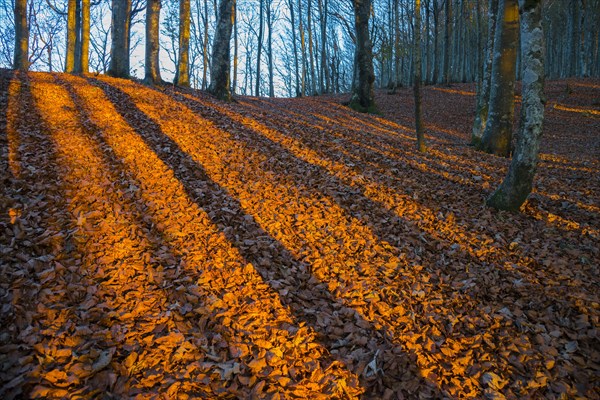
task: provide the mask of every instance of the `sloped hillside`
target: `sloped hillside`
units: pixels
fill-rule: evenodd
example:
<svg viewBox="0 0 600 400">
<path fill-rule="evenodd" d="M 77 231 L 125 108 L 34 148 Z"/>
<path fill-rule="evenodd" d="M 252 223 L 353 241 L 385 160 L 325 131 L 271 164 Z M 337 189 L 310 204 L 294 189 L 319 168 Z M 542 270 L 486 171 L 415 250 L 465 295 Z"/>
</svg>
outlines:
<svg viewBox="0 0 600 400">
<path fill-rule="evenodd" d="M 600 398 L 599 280 L 600 248 L 600 82 L 588 80 L 549 83 L 545 135 L 535 192 L 519 214 L 490 211 L 482 202 L 501 181 L 509 161 L 477 152 L 467 145 L 474 98 L 472 86 L 432 87 L 423 90 L 428 153 L 415 152 L 410 89 L 377 96 L 382 116 L 358 115 L 342 105 L 343 98 L 265 99 L 239 97 L 233 105 L 216 102 L 202 93 L 170 87 L 152 88 L 133 82 L 101 76 L 0 72 L 0 155 L 2 187 L 0 223 L 0 374 L 1 398 L 296 398 L 306 399 L 355 398 Z"/>
</svg>

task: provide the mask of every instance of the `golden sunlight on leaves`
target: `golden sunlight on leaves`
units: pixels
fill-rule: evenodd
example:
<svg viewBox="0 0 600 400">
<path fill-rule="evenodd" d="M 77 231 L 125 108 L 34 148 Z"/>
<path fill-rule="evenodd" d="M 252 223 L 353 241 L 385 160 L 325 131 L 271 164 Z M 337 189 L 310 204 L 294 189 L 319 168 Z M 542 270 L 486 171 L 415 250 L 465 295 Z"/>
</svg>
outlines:
<svg viewBox="0 0 600 400">
<path fill-rule="evenodd" d="M 595 119 L 585 119 L 577 132 L 553 133 L 571 113 L 552 113 L 547 122 L 549 132 L 535 192 L 520 214 L 497 213 L 481 207 L 482 199 L 499 183 L 508 162 L 464 147 L 472 87 L 424 88 L 429 109 L 453 96 L 452 104 L 427 118 L 431 145 L 428 153 L 414 153 L 409 95 L 380 96 L 384 116 L 359 115 L 344 108 L 338 98 L 270 99 L 243 98 L 226 105 L 190 89 L 151 88 L 126 80 L 34 73 L 12 78 L 2 71 L 0 101 L 7 110 L 0 139 L 4 187 L 0 220 L 0 293 L 4 330 L 0 335 L 1 397 L 66 398 L 301 398 L 592 398 L 597 397 L 599 303 L 597 288 L 599 257 L 599 162 L 584 145 L 576 156 L 565 147 L 564 135 L 592 135 Z M 560 88 L 550 87 L 554 99 Z M 582 85 L 576 91 L 595 90 Z"/>
</svg>

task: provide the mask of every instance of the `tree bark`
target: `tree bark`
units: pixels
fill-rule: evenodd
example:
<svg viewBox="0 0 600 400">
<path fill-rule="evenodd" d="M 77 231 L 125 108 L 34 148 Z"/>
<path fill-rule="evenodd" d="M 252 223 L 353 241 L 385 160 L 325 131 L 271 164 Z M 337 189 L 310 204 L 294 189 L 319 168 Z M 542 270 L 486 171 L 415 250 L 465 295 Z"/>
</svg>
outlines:
<svg viewBox="0 0 600 400">
<path fill-rule="evenodd" d="M 190 24 L 191 20 L 190 7 L 190 0 L 179 0 L 179 35 L 178 42 L 179 46 L 178 51 L 178 63 L 174 81 L 176 85 L 186 87 L 190 85 L 189 80 L 189 57 L 190 35 Z"/>
<path fill-rule="evenodd" d="M 15 40 L 13 64 L 14 69 L 26 71 L 29 67 L 28 55 L 29 47 L 29 31 L 27 21 L 27 0 L 15 0 L 14 10 L 15 32 Z"/>
<path fill-rule="evenodd" d="M 76 43 L 77 32 L 76 25 L 77 14 L 76 9 L 77 0 L 68 0 L 67 17 L 67 39 L 65 65 L 65 73 L 71 73 L 75 72 L 75 65 Z"/>
<path fill-rule="evenodd" d="M 298 60 L 296 31 L 295 22 L 295 18 L 294 5 L 293 0 L 289 0 L 288 5 L 290 10 L 291 26 L 290 28 L 292 33 L 292 39 L 294 59 L 295 76 L 296 86 L 296 97 L 300 96 L 300 86 L 299 65 Z"/>
<path fill-rule="evenodd" d="M 273 61 L 272 36 L 273 26 L 271 10 L 271 0 L 267 0 L 266 5 L 266 19 L 268 30 L 267 41 L 268 61 L 269 83 L 269 97 L 274 97 L 274 82 Z"/>
<path fill-rule="evenodd" d="M 259 5 L 260 8 L 259 13 L 259 22 L 258 45 L 257 49 L 256 72 L 256 79 L 255 96 L 260 96 L 260 75 L 261 57 L 263 41 L 264 31 L 264 18 L 263 14 L 264 10 L 264 0 L 260 0 Z"/>
<path fill-rule="evenodd" d="M 81 38 L 80 65 L 81 66 L 80 71 L 82 73 L 89 73 L 89 55 L 90 33 L 90 0 L 82 0 L 82 5 L 81 10 L 82 14 L 81 21 L 81 30 L 82 28 Z"/>
<path fill-rule="evenodd" d="M 487 122 L 482 139 L 480 148 L 486 152 L 505 157 L 510 157 L 514 114 L 514 94 L 516 63 L 516 52 L 519 22 L 517 0 L 500 0 L 498 11 L 494 49 L 494 57 L 492 67 L 490 102 Z"/>
<path fill-rule="evenodd" d="M 231 101 L 230 82 L 230 43 L 233 24 L 233 14 L 234 0 L 220 0 L 218 19 L 213 45 L 213 49 L 211 67 L 211 83 L 208 91 L 221 100 Z"/>
<path fill-rule="evenodd" d="M 160 47 L 159 40 L 159 24 L 161 5 L 161 0 L 147 0 L 146 13 L 146 37 L 145 64 L 145 75 L 144 82 L 152 84 L 159 84 L 163 82 L 160 75 L 159 60 L 159 51 Z"/>
<path fill-rule="evenodd" d="M 352 98 L 350 102 L 351 107 L 361 112 L 376 112 L 375 98 L 374 93 L 374 84 L 375 78 L 373 65 L 372 46 L 369 30 L 369 20 L 371 9 L 371 0 L 353 0 L 353 4 L 355 20 L 356 46 L 355 53 L 355 68 L 358 73 L 358 80 L 354 87 Z"/>
<path fill-rule="evenodd" d="M 447 86 L 450 82 L 450 46 L 451 24 L 451 15 L 452 9 L 451 4 L 451 0 L 445 0 L 445 14 L 444 37 L 444 47 L 443 70 L 443 81 Z"/>
<path fill-rule="evenodd" d="M 417 140 L 417 146 L 419 152 L 426 152 L 426 146 L 424 137 L 422 117 L 421 106 L 421 98 L 420 87 L 422 78 L 421 63 L 421 0 L 415 0 L 415 9 L 414 52 L 414 87 L 413 85 L 414 92 L 415 114 L 415 124 Z"/>
<path fill-rule="evenodd" d="M 500 209 L 516 211 L 524 203 L 532 189 L 534 177 L 537 165 L 540 140 L 542 133 L 544 114 L 544 50 L 541 0 L 519 0 L 519 8 L 521 19 L 521 31 L 523 47 L 522 51 L 523 65 L 523 88 L 521 122 L 515 152 L 507 175 L 501 185 L 487 201 L 488 206 Z"/>
<path fill-rule="evenodd" d="M 111 35 L 111 59 L 108 74 L 115 77 L 128 78 L 129 74 L 130 61 L 129 56 L 129 31 L 131 7 L 131 0 L 112 0 Z"/>
<path fill-rule="evenodd" d="M 485 127 L 487 122 L 489 106 L 491 81 L 491 74 L 494 45 L 494 41 L 498 0 L 489 0 L 488 17 L 488 35 L 486 47 L 485 60 L 483 67 L 483 74 L 477 95 L 477 105 L 471 138 L 471 144 L 477 147 L 480 146 Z"/>
<path fill-rule="evenodd" d="M 299 29 L 301 44 L 301 56 L 302 66 L 301 85 L 300 96 L 305 96 L 306 92 L 306 49 L 304 28 L 303 24 L 302 7 L 301 0 L 298 0 L 299 25 Z"/>
</svg>

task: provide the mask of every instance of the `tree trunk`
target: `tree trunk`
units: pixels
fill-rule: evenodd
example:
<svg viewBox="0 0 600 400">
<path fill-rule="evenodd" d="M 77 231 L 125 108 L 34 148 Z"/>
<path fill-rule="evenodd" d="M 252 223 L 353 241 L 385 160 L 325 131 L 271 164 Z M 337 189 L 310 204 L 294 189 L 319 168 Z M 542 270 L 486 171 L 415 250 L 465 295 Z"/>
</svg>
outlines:
<svg viewBox="0 0 600 400">
<path fill-rule="evenodd" d="M 158 84 L 162 83 L 159 66 L 159 51 L 160 47 L 159 40 L 159 24 L 161 5 L 161 0 L 147 0 L 146 13 L 146 37 L 145 64 L 145 75 L 144 82 L 151 84 Z"/>
<path fill-rule="evenodd" d="M 230 82 L 230 43 L 233 24 L 233 14 L 234 0 L 220 0 L 218 20 L 213 45 L 213 49 L 211 65 L 211 83 L 208 91 L 218 98 L 227 101 L 231 101 Z"/>
<path fill-rule="evenodd" d="M 310 75 L 311 95 L 317 95 L 316 84 L 316 78 L 314 58 L 313 38 L 312 19 L 312 0 L 308 0 L 307 15 L 307 26 L 309 54 L 310 68 Z"/>
<path fill-rule="evenodd" d="M 77 34 L 76 24 L 77 16 L 77 0 L 68 0 L 67 17 L 67 38 L 65 66 L 65 73 L 71 73 L 75 72 L 75 61 Z"/>
<path fill-rule="evenodd" d="M 443 81 L 447 86 L 450 82 L 450 50 L 451 20 L 451 0 L 445 0 L 445 15 L 444 38 L 444 50 L 443 73 Z"/>
<path fill-rule="evenodd" d="M 302 7 L 301 0 L 298 0 L 299 24 L 299 28 L 301 44 L 302 67 L 301 86 L 300 95 L 305 97 L 306 91 L 306 49 L 304 28 L 303 26 Z"/>
<path fill-rule="evenodd" d="M 292 39 L 294 59 L 295 76 L 296 84 L 296 96 L 300 96 L 300 85 L 299 68 L 296 38 L 295 16 L 293 0 L 289 0 L 289 4 L 288 5 L 290 10 L 291 26 L 290 28 L 292 33 Z"/>
<path fill-rule="evenodd" d="M 179 46 L 178 51 L 178 63 L 174 81 L 175 84 L 179 86 L 189 86 L 189 54 L 190 32 L 190 24 L 191 20 L 190 9 L 190 0 L 179 0 L 179 35 L 178 42 Z"/>
<path fill-rule="evenodd" d="M 264 9 L 264 0 L 260 0 L 259 5 L 260 8 L 259 13 L 259 22 L 258 45 L 257 51 L 256 70 L 256 79 L 255 96 L 260 96 L 260 77 L 261 57 L 263 41 L 264 31 L 264 15 L 263 17 Z"/>
<path fill-rule="evenodd" d="M 414 47 L 414 92 L 415 114 L 415 123 L 417 139 L 417 147 L 419 152 L 425 152 L 426 148 L 423 129 L 421 106 L 421 97 L 420 88 L 422 76 L 421 65 L 421 7 L 420 0 L 415 0 L 415 14 Z"/>
<path fill-rule="evenodd" d="M 269 83 L 269 97 L 274 97 L 274 83 L 273 62 L 272 37 L 273 26 L 272 22 L 271 13 L 271 0 L 267 0 L 266 7 L 266 19 L 268 30 L 267 41 L 268 61 Z"/>
<path fill-rule="evenodd" d="M 488 206 L 505 210 L 518 210 L 525 201 L 531 191 L 537 164 L 539 147 L 544 117 L 544 52 L 542 15 L 542 7 L 541 0 L 519 0 L 519 4 L 521 19 L 521 32 L 523 47 L 522 51 L 523 63 L 523 88 L 521 122 L 515 152 L 507 175 L 501 185 L 487 201 Z"/>
<path fill-rule="evenodd" d="M 203 68 L 202 89 L 206 91 L 208 84 L 207 80 L 208 64 L 208 44 L 209 40 L 208 31 L 209 27 L 208 18 L 208 4 L 207 0 L 204 0 L 203 27 L 204 25 L 203 40 L 203 47 L 202 45 L 203 53 Z"/>
<path fill-rule="evenodd" d="M 89 73 L 89 55 L 90 33 L 90 0 L 82 0 L 82 9 L 81 26 L 82 30 L 81 35 L 81 41 L 80 62 L 81 66 L 80 71 L 82 73 Z"/>
<path fill-rule="evenodd" d="M 485 60 L 483 67 L 483 74 L 477 95 L 477 107 L 472 131 L 471 144 L 477 147 L 480 146 L 484 130 L 486 126 L 488 115 L 490 96 L 491 74 L 494 45 L 494 41 L 496 21 L 496 17 L 498 6 L 498 0 L 489 0 L 488 34 L 486 47 Z"/>
<path fill-rule="evenodd" d="M 438 83 L 439 69 L 439 64 L 440 66 L 439 60 L 443 57 L 440 57 L 439 50 L 439 13 L 438 0 L 433 0 L 433 8 L 434 30 L 434 52 L 433 50 L 434 55 L 432 83 L 436 84 Z"/>
<path fill-rule="evenodd" d="M 15 69 L 27 71 L 29 67 L 28 55 L 29 47 L 29 31 L 27 21 L 27 0 L 16 0 L 14 8 L 15 34 L 15 40 L 13 66 Z"/>
<path fill-rule="evenodd" d="M 235 94 L 237 87 L 238 62 L 238 33 L 237 10 L 237 0 L 233 0 L 233 15 L 232 15 L 234 35 L 234 45 L 233 68 L 233 81 L 231 86 L 231 90 L 232 94 Z"/>
<path fill-rule="evenodd" d="M 350 104 L 351 107 L 361 112 L 376 112 L 374 89 L 374 84 L 375 78 L 373 65 L 372 46 L 369 31 L 369 20 L 371 9 L 371 0 L 353 0 L 355 23 L 356 42 L 355 67 L 358 73 L 358 80 L 355 86 Z"/>
<path fill-rule="evenodd" d="M 510 156 L 514 113 L 514 94 L 516 63 L 516 48 L 519 24 L 517 0 L 500 0 L 498 11 L 498 20 L 496 26 L 496 30 L 492 68 L 490 102 L 487 122 L 481 142 L 481 149 L 489 153 L 506 157 Z"/>
<path fill-rule="evenodd" d="M 129 55 L 129 33 L 131 6 L 131 0 L 112 0 L 111 35 L 111 59 L 108 74 L 115 77 L 128 78 L 130 62 Z"/>
</svg>

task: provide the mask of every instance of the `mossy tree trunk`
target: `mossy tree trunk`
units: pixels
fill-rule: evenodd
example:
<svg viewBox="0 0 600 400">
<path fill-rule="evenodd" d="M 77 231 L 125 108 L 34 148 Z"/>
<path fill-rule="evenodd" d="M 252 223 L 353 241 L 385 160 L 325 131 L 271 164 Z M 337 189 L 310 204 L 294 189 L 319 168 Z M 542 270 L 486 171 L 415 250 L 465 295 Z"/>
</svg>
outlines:
<svg viewBox="0 0 600 400">
<path fill-rule="evenodd" d="M 234 0 L 220 0 L 219 7 L 219 12 L 216 31 L 212 48 L 213 49 L 211 67 L 211 81 L 209 91 L 218 98 L 227 101 L 231 101 L 230 82 L 230 67 L 231 63 L 230 56 L 230 45 L 233 23 Z"/>
<path fill-rule="evenodd" d="M 522 54 L 523 66 L 523 86 L 521 119 L 515 151 L 507 176 L 499 187 L 487 201 L 488 206 L 500 209 L 516 211 L 524 203 L 531 191 L 537 165 L 540 140 L 542 134 L 544 115 L 544 57 L 543 28 L 541 15 L 542 9 L 541 0 L 519 0 L 519 9 L 521 17 Z"/>
</svg>

